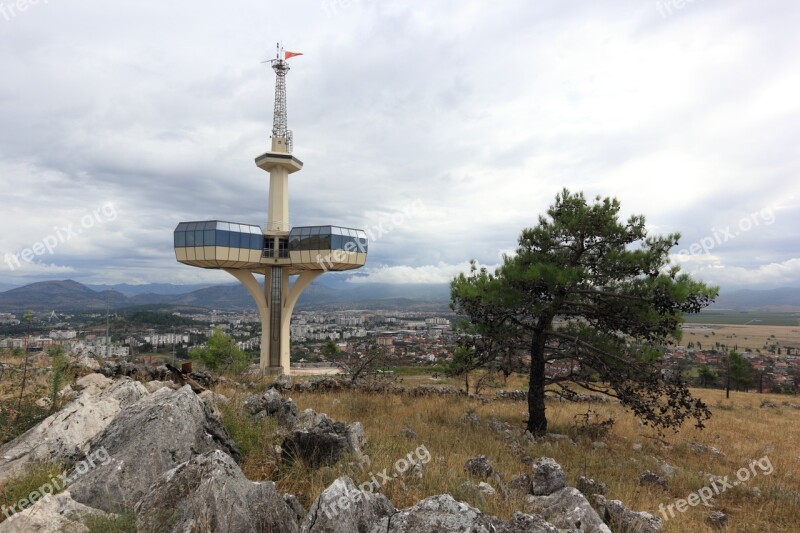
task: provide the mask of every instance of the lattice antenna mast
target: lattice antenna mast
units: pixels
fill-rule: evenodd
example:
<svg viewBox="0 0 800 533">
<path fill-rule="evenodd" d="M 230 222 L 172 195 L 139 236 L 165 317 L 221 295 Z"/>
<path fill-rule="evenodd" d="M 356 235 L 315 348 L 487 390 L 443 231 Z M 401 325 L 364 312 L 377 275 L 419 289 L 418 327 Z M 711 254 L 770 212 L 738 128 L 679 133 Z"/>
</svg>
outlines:
<svg viewBox="0 0 800 533">
<path fill-rule="evenodd" d="M 286 75 L 290 68 L 288 63 L 285 59 L 285 52 L 278 42 L 276 59 L 271 61 L 272 67 L 276 74 L 275 102 L 274 107 L 273 127 L 272 136 L 286 139 L 287 152 L 292 152 L 293 138 L 292 132 L 288 128 L 286 93 Z"/>
</svg>

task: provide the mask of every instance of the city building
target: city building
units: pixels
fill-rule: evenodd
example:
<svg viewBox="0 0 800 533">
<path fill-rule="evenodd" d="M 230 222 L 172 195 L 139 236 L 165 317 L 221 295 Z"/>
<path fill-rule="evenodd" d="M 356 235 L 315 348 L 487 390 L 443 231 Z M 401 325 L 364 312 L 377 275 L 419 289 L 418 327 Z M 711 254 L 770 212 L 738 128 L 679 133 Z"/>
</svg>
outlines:
<svg viewBox="0 0 800 533">
<path fill-rule="evenodd" d="M 256 165 L 270 174 L 266 227 L 218 220 L 181 222 L 174 231 L 175 258 L 181 263 L 202 268 L 221 269 L 232 275 L 244 285 L 256 303 L 262 328 L 260 365 L 263 371 L 270 374 L 290 373 L 290 321 L 297 299 L 313 280 L 326 271 L 345 271 L 359 268 L 366 263 L 368 243 L 365 231 L 333 225 L 291 227 L 289 221 L 289 176 L 301 170 L 304 164 L 293 153 L 293 133 L 288 129 L 286 95 L 286 75 L 290 69 L 287 59 L 299 54 L 284 51 L 279 45 L 276 59 L 271 61 L 276 76 L 276 82 L 271 149 L 255 159 Z M 264 275 L 263 290 L 254 275 Z M 337 339 L 338 335 L 326 334 Z"/>
</svg>

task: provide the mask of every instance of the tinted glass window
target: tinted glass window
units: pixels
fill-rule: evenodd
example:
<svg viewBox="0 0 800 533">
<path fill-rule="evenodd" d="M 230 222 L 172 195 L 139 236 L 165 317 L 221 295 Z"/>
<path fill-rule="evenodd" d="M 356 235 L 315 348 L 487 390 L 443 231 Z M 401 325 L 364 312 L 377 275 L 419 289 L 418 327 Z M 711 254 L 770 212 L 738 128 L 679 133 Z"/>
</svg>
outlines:
<svg viewBox="0 0 800 533">
<path fill-rule="evenodd" d="M 239 248 L 241 244 L 240 237 L 240 233 L 236 232 L 231 232 L 229 233 L 230 237 L 230 247 Z"/>
<path fill-rule="evenodd" d="M 185 240 L 186 246 L 194 246 L 195 244 L 195 232 L 193 231 L 187 231 L 185 234 Z"/>
<path fill-rule="evenodd" d="M 174 234 L 174 243 L 175 247 L 184 247 L 186 242 L 186 238 L 185 237 L 186 235 L 184 231 L 176 231 Z"/>
</svg>

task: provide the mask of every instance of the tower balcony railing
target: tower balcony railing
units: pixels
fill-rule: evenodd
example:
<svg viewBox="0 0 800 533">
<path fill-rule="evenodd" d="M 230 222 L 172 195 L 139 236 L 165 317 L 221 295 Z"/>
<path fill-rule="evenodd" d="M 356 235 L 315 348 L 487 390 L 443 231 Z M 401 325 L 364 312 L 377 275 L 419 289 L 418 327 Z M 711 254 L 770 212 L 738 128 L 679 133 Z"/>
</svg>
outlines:
<svg viewBox="0 0 800 533">
<path fill-rule="evenodd" d="M 288 249 L 282 249 L 277 251 L 273 249 L 264 248 L 262 254 L 262 258 L 272 258 L 287 259 L 290 257 Z"/>
</svg>

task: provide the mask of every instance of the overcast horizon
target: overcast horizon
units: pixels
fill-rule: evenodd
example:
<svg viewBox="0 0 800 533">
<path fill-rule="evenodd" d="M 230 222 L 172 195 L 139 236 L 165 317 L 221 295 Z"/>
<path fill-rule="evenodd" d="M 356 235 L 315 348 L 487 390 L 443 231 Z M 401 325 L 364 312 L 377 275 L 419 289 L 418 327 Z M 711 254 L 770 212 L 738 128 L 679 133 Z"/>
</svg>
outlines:
<svg viewBox="0 0 800 533">
<path fill-rule="evenodd" d="M 645 214 L 651 233 L 682 233 L 673 257 L 689 274 L 723 289 L 800 287 L 800 155 L 797 148 L 800 119 L 800 5 L 787 1 L 748 2 L 741 0 L 578 2 L 403 2 L 387 0 L 336 0 L 220 3 L 63 0 L 15 2 L 0 0 L 0 54 L 6 81 L 0 89 L 0 200 L 0 283 L 16 285 L 45 280 L 73 279 L 85 284 L 235 283 L 226 273 L 176 263 L 171 234 L 179 221 L 220 219 L 265 226 L 268 177 L 253 161 L 269 147 L 275 74 L 262 60 L 274 58 L 276 41 L 304 55 L 291 59 L 287 83 L 289 127 L 294 131 L 294 153 L 306 166 L 290 178 L 290 220 L 293 225 L 330 224 L 366 229 L 371 238 L 368 264 L 349 279 L 351 283 L 445 283 L 474 260 L 493 268 L 514 248 L 521 229 L 534 225 L 562 188 L 620 199 L 623 215 Z"/>
</svg>

